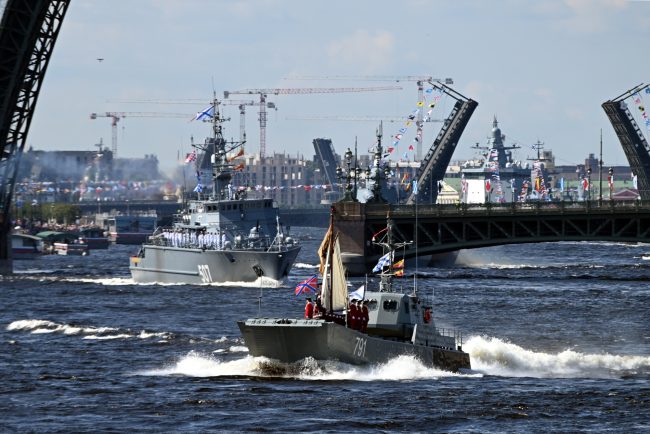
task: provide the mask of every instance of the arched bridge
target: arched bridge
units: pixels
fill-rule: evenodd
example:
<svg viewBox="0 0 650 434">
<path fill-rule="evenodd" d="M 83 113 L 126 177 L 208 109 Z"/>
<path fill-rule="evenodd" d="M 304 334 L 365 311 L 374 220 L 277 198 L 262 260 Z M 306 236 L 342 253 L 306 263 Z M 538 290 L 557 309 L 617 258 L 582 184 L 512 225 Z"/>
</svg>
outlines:
<svg viewBox="0 0 650 434">
<path fill-rule="evenodd" d="M 523 203 L 496 205 L 448 205 L 426 206 L 416 205 L 363 204 L 356 202 L 340 202 L 333 205 L 333 226 L 339 233 L 344 262 L 351 275 L 361 275 L 370 271 L 382 254 L 381 250 L 372 244 L 372 236 L 385 228 L 387 216 L 391 218 L 393 225 L 393 234 L 396 241 L 417 241 L 417 254 L 423 256 L 467 249 L 507 244 L 564 241 L 587 241 L 650 242 L 650 201 L 592 201 L 578 202 Z M 415 243 L 404 252 L 407 258 L 416 256 Z"/>
</svg>

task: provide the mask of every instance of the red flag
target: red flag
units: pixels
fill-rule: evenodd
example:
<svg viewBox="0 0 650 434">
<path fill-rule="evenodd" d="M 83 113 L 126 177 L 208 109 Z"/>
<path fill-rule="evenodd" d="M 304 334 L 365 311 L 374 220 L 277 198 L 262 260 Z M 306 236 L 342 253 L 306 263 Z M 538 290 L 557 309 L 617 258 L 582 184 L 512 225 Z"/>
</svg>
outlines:
<svg viewBox="0 0 650 434">
<path fill-rule="evenodd" d="M 227 159 L 228 162 L 232 161 L 237 158 L 243 155 L 244 155 L 244 151 L 242 147 L 236 154 L 229 157 Z"/>
<path fill-rule="evenodd" d="M 317 275 L 313 275 L 312 277 L 301 282 L 296 286 L 295 291 L 295 295 L 298 296 L 303 293 L 309 293 L 311 292 L 316 293 L 318 290 L 318 282 Z"/>
<path fill-rule="evenodd" d="M 185 163 L 189 163 L 195 161 L 196 159 L 196 152 L 195 150 L 190 153 L 187 154 L 185 159 Z"/>
</svg>

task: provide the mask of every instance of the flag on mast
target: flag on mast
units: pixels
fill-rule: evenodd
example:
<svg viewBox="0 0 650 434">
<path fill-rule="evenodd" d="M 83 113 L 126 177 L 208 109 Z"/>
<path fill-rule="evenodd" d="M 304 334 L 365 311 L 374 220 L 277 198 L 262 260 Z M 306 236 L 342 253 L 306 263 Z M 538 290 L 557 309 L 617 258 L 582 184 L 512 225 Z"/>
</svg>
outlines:
<svg viewBox="0 0 650 434">
<path fill-rule="evenodd" d="M 314 275 L 308 279 L 304 280 L 297 285 L 295 289 L 295 295 L 298 296 L 303 293 L 308 293 L 312 292 L 314 293 L 318 292 L 318 282 L 317 275 Z"/>
<path fill-rule="evenodd" d="M 196 150 L 191 151 L 193 152 L 187 154 L 185 160 L 185 164 L 190 163 L 196 160 L 197 155 L 196 154 Z"/>
<path fill-rule="evenodd" d="M 198 120 L 202 121 L 209 120 L 213 118 L 215 113 L 215 107 L 216 106 L 212 105 L 199 112 L 197 112 L 195 118 L 192 120 Z"/>
</svg>

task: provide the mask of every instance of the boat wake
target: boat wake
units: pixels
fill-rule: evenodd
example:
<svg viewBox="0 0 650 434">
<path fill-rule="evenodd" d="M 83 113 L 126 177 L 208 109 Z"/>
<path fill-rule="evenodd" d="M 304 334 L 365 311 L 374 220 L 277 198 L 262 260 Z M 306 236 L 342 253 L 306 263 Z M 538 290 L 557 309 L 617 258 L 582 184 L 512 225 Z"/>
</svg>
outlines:
<svg viewBox="0 0 650 434">
<path fill-rule="evenodd" d="M 559 378 L 618 378 L 650 374 L 650 356 L 613 355 L 609 354 L 586 354 L 568 350 L 555 354 L 531 351 L 514 344 L 495 338 L 474 336 L 464 343 L 463 349 L 470 354 L 472 369 L 483 374 L 510 377 Z"/>
<path fill-rule="evenodd" d="M 309 381 L 396 381 L 426 379 L 433 379 L 457 376 L 470 377 L 483 376 L 477 373 L 465 374 L 453 373 L 424 366 L 415 357 L 407 356 L 400 356 L 393 359 L 384 364 L 360 367 L 334 361 L 318 361 L 308 358 L 298 362 L 289 364 L 268 359 L 264 357 L 255 357 L 248 355 L 242 358 L 234 360 L 222 360 L 211 355 L 207 355 L 192 351 L 175 362 L 161 368 L 138 372 L 134 375 L 160 376 L 175 375 L 182 375 L 192 377 L 240 377 L 263 378 L 285 378 Z"/>
<path fill-rule="evenodd" d="M 131 285 L 144 286 L 149 286 L 153 285 L 158 286 L 177 286 L 188 285 L 185 283 L 174 283 L 152 282 L 136 282 L 131 278 L 65 278 L 60 280 L 71 282 L 92 283 L 107 286 L 127 286 Z M 275 288 L 280 288 L 285 286 L 285 281 L 277 281 L 267 277 L 263 276 L 252 282 L 240 282 L 236 281 L 232 282 L 219 282 L 200 284 L 196 286 L 232 287 Z"/>
<path fill-rule="evenodd" d="M 28 332 L 32 334 L 55 334 L 79 336 L 83 339 L 96 340 L 129 339 L 133 338 L 144 339 L 158 339 L 164 341 L 168 340 L 172 335 L 168 333 L 160 332 L 150 332 L 143 330 L 139 332 L 109 327 L 97 327 L 57 323 L 46 320 L 31 319 L 27 320 L 19 320 L 11 323 L 5 328 L 9 331 L 19 331 Z"/>
<path fill-rule="evenodd" d="M 158 332 L 143 330 L 136 331 L 128 329 L 121 329 L 110 327 L 98 327 L 73 324 L 63 324 L 54 322 L 47 320 L 31 319 L 14 321 L 6 326 L 6 330 L 17 332 L 27 332 L 31 334 L 54 334 L 70 336 L 76 336 L 86 340 L 101 340 L 132 339 L 155 340 L 158 342 L 167 342 L 171 340 L 183 339 L 183 337 L 167 332 Z M 224 343 L 228 338 L 223 337 L 215 341 L 203 338 L 192 337 L 187 339 L 191 341 L 195 341 L 199 340 L 211 343 Z"/>
<path fill-rule="evenodd" d="M 310 264 L 304 263 L 295 263 L 293 266 L 294 269 L 315 269 L 319 268 L 319 265 Z"/>
</svg>

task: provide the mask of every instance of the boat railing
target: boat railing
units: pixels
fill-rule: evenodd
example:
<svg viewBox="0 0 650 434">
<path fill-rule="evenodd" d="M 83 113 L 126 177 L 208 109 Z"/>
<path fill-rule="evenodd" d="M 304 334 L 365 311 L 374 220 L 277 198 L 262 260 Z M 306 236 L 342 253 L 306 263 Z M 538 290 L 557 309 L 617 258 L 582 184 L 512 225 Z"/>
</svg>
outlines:
<svg viewBox="0 0 650 434">
<path fill-rule="evenodd" d="M 454 338 L 456 345 L 457 348 L 462 346 L 463 342 L 463 338 L 462 333 L 456 329 L 444 328 L 440 328 L 436 327 L 435 329 L 438 334 L 445 337 L 449 337 Z"/>
<path fill-rule="evenodd" d="M 268 236 L 264 236 L 253 238 L 247 237 L 243 237 L 238 240 L 236 236 L 234 243 L 229 239 L 225 240 L 216 236 L 208 236 L 201 238 L 195 234 L 187 232 L 180 232 L 168 231 L 158 228 L 154 234 L 149 237 L 149 244 L 157 246 L 168 247 L 210 250 L 228 250 L 233 248 L 240 249 L 266 249 L 269 251 L 288 251 L 288 246 L 284 243 L 280 243 Z"/>
</svg>

